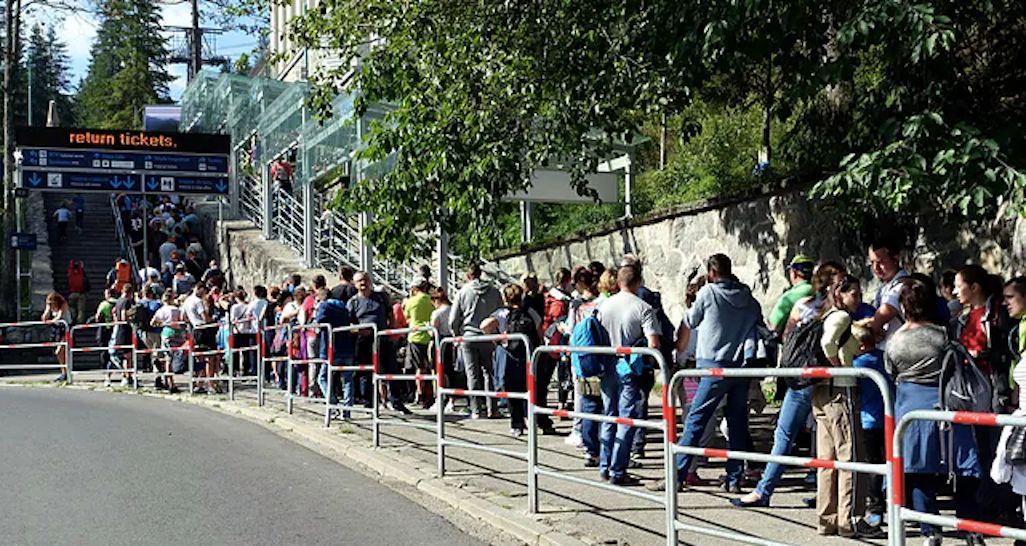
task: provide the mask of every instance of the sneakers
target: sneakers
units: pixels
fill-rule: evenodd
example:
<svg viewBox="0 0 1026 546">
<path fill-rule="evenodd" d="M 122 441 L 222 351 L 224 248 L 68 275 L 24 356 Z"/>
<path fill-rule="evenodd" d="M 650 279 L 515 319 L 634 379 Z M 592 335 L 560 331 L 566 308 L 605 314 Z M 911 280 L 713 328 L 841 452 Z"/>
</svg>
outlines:
<svg viewBox="0 0 1026 546">
<path fill-rule="evenodd" d="M 413 411 L 409 409 L 406 405 L 401 402 L 394 402 L 390 405 L 392 405 L 392 409 L 400 413 L 405 416 L 413 415 Z"/>
<path fill-rule="evenodd" d="M 512 428 L 510 432 L 511 436 L 515 438 L 519 438 L 523 436 L 524 434 L 524 429 L 522 428 Z"/>
<path fill-rule="evenodd" d="M 742 491 L 739 483 L 735 482 L 725 482 L 721 484 L 721 489 L 725 492 L 732 494 L 740 494 Z"/>
<path fill-rule="evenodd" d="M 328 415 L 329 419 L 334 420 L 334 419 L 338 419 L 340 415 L 340 413 L 338 409 L 330 409 Z"/>
<path fill-rule="evenodd" d="M 923 546 L 941 546 L 942 542 L 942 536 L 939 532 L 928 536 L 924 538 Z"/>
<path fill-rule="evenodd" d="M 577 447 L 583 444 L 583 440 L 578 431 L 574 430 L 565 438 L 564 443 L 567 445 Z"/>
<path fill-rule="evenodd" d="M 589 468 L 594 468 L 599 466 L 599 462 L 598 457 L 594 456 L 586 456 L 585 458 L 584 467 Z"/>
<path fill-rule="evenodd" d="M 662 479 L 655 482 L 648 483 L 645 487 L 646 490 L 656 492 L 662 492 L 666 490 L 666 481 Z M 685 492 L 688 488 L 683 482 L 677 483 L 677 492 Z"/>
<path fill-rule="evenodd" d="M 120 386 L 124 388 L 130 386 L 130 382 L 128 378 L 127 377 L 123 377 L 120 382 Z"/>
<path fill-rule="evenodd" d="M 969 532 L 964 535 L 966 546 L 985 546 L 985 542 L 982 535 L 979 533 L 973 532 Z"/>
</svg>

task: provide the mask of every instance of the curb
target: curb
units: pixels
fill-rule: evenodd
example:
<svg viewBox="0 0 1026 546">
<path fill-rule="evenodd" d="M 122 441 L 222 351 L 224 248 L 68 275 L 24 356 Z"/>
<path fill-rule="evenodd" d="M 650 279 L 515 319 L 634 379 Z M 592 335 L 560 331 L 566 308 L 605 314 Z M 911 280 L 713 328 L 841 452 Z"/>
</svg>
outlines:
<svg viewBox="0 0 1026 546">
<path fill-rule="evenodd" d="M 287 414 L 280 415 L 261 408 L 222 399 L 201 399 L 179 395 L 170 395 L 150 392 L 125 390 L 117 392 L 186 403 L 207 408 L 226 415 L 244 419 L 275 432 L 287 432 L 299 437 L 299 445 L 311 444 L 334 451 L 352 464 L 333 459 L 351 469 L 373 477 L 387 478 L 402 483 L 471 517 L 523 543 L 535 546 L 586 546 L 597 543 L 568 535 L 517 511 L 496 505 L 492 502 L 445 483 L 443 479 L 416 469 L 412 461 L 408 463 L 397 456 L 387 456 L 375 449 L 328 435 L 325 428 L 302 422 Z M 56 386 L 51 384 L 29 383 L 2 383 L 3 386 L 39 388 L 68 388 L 78 390 L 96 390 L 100 389 L 74 385 Z"/>
</svg>

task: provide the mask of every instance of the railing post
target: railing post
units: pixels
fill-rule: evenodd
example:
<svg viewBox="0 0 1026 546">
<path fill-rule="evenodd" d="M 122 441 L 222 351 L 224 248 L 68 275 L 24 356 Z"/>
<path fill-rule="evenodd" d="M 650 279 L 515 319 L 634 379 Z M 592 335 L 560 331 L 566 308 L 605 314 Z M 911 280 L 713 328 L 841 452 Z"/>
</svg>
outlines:
<svg viewBox="0 0 1026 546">
<path fill-rule="evenodd" d="M 318 239 L 315 235 L 315 221 L 319 211 L 315 211 L 314 194 L 314 185 L 312 181 L 307 180 L 304 184 L 302 190 L 302 205 L 303 217 L 301 217 L 303 238 L 302 247 L 304 266 L 308 268 L 314 267 L 315 255 L 315 243 Z"/>
<path fill-rule="evenodd" d="M 263 196 L 262 202 L 263 232 L 263 239 L 270 240 L 274 238 L 273 221 L 273 210 L 274 206 L 273 201 L 273 196 L 270 177 L 270 163 L 260 165 L 260 189 Z"/>
</svg>

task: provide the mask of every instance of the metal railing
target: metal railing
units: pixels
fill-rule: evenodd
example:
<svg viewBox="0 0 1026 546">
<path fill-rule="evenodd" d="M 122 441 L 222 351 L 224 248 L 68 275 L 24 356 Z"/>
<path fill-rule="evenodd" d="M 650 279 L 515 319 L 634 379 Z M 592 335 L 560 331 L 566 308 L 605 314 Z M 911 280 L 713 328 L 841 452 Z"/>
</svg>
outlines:
<svg viewBox="0 0 1026 546">
<path fill-rule="evenodd" d="M 904 522 L 917 522 L 991 536 L 1012 538 L 1021 541 L 1026 540 L 1026 530 L 978 521 L 925 513 L 904 507 L 905 501 L 905 473 L 903 463 L 903 437 L 909 425 L 916 420 L 965 425 L 994 427 L 1003 426 L 1026 427 L 1026 416 L 1018 415 L 1002 415 L 990 413 L 961 412 L 933 410 L 913 410 L 903 415 L 893 432 L 893 436 L 885 436 L 888 443 L 889 478 L 892 489 L 889 496 L 889 506 L 895 508 L 889 512 L 889 546 L 903 546 L 905 543 Z M 998 453 L 997 456 L 1003 457 L 1005 453 Z M 990 469 L 983 469 L 984 473 Z"/>
<path fill-rule="evenodd" d="M 69 324 L 61 319 L 53 321 L 31 321 L 0 323 L 0 332 L 2 332 L 2 340 L 0 340 L 0 350 L 20 350 L 46 348 L 52 348 L 58 350 L 64 347 L 67 365 L 55 364 L 0 364 L 0 371 L 11 370 L 58 370 L 66 367 L 68 372 L 67 381 L 71 382 L 72 363 L 70 358 L 67 358 L 70 332 Z M 34 328 L 37 327 L 46 327 L 52 329 L 52 338 L 60 338 L 47 342 L 24 342 L 10 343 L 8 339 L 10 334 L 9 329 L 14 328 Z"/>
<path fill-rule="evenodd" d="M 433 351 L 431 349 L 439 346 L 439 335 L 436 328 L 429 326 L 404 328 L 382 330 L 375 333 L 375 354 L 379 355 L 379 345 L 381 338 L 385 337 L 418 333 L 431 333 L 432 343 L 428 348 L 429 356 L 434 362 L 430 372 L 426 373 L 416 370 L 412 374 L 390 373 L 382 373 L 380 357 L 376 356 L 374 360 L 374 370 L 372 384 L 375 394 L 379 389 L 379 385 L 383 386 L 394 381 L 438 381 L 441 375 L 437 373 L 439 369 L 439 356 L 437 350 Z M 374 447 L 380 447 L 380 428 L 382 424 L 396 426 L 434 430 L 439 424 L 420 423 L 398 420 L 381 418 L 378 404 L 374 403 L 372 417 L 372 435 Z M 437 394 L 435 400 L 436 408 L 441 416 L 442 406 Z M 412 342 L 407 345 L 407 351 L 411 350 Z"/>
<path fill-rule="evenodd" d="M 870 368 L 712 368 L 679 370 L 669 381 L 669 387 L 663 390 L 663 408 L 665 417 L 671 424 L 670 432 L 667 436 L 667 473 L 666 490 L 669 495 L 667 509 L 674 517 L 667 529 L 667 544 L 676 544 L 676 532 L 687 531 L 748 544 L 783 546 L 787 544 L 740 533 L 685 523 L 676 518 L 678 473 L 675 458 L 677 454 L 725 458 L 729 460 L 776 463 L 783 465 L 810 468 L 826 468 L 886 476 L 891 473 L 891 458 L 889 453 L 884 464 L 876 464 L 759 453 L 676 445 L 676 426 L 677 396 L 666 396 L 676 392 L 681 381 L 688 377 L 711 378 L 737 378 L 760 379 L 767 377 L 785 377 L 811 379 L 862 378 L 871 380 L 881 392 L 883 401 L 885 438 L 890 438 L 894 431 L 894 409 L 893 396 L 888 382 L 880 372 Z M 887 502 L 888 522 L 895 521 L 896 506 Z M 890 525 L 891 536 L 903 527 Z"/>
<path fill-rule="evenodd" d="M 111 211 L 114 218 L 115 228 L 121 255 L 127 259 L 132 269 L 132 273 L 131 277 L 134 281 L 141 270 L 141 268 L 134 250 L 131 244 L 131 240 L 127 233 L 121 217 L 120 211 L 117 205 L 116 196 L 112 194 L 110 198 Z"/>
<path fill-rule="evenodd" d="M 237 177 L 238 185 L 239 210 L 243 217 L 248 219 L 259 228 L 263 228 L 264 221 L 263 216 L 263 193 L 259 178 L 245 173 L 240 172 Z"/>
</svg>

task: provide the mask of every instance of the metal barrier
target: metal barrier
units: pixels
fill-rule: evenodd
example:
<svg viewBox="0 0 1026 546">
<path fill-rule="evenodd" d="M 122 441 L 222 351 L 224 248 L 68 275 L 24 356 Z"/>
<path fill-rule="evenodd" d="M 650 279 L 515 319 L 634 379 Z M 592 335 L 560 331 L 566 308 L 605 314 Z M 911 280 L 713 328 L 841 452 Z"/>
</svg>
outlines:
<svg viewBox="0 0 1026 546">
<path fill-rule="evenodd" d="M 670 382 L 670 371 L 661 353 L 654 349 L 643 347 L 599 347 L 547 346 L 537 347 L 532 354 L 528 368 L 529 419 L 528 426 L 528 505 L 530 513 L 537 513 L 539 509 L 538 476 L 544 476 L 640 498 L 663 506 L 666 512 L 667 545 L 677 545 L 677 537 L 674 522 L 676 518 L 676 490 L 669 485 L 665 495 L 655 495 L 599 481 L 594 481 L 541 468 L 538 463 L 538 444 L 535 423 L 537 414 L 584 419 L 609 424 L 656 430 L 662 432 L 665 445 L 671 445 L 675 434 L 675 426 L 668 394 L 669 389 L 662 389 L 662 419 L 657 421 L 553 409 L 537 406 L 534 378 L 539 355 L 564 353 L 593 354 L 616 356 L 640 355 L 654 359 L 658 365 L 663 385 Z M 664 455 L 665 477 L 668 484 L 675 483 L 673 452 L 667 448 Z M 606 373 L 617 373 L 614 369 Z"/>
<path fill-rule="evenodd" d="M 189 341 L 190 348 L 187 373 L 189 389 L 189 394 L 195 394 L 195 384 L 199 382 L 196 377 L 195 366 L 196 357 L 205 358 L 220 356 L 225 352 L 221 349 L 217 348 L 216 334 L 223 326 L 220 322 L 200 325 L 191 327 Z M 198 350 L 196 340 L 199 333 L 210 329 L 214 329 L 214 339 L 213 346 L 202 350 Z M 209 377 L 204 376 L 202 379 L 208 382 L 224 380 L 225 378 L 219 374 Z"/>
<path fill-rule="evenodd" d="M 889 501 L 894 510 L 889 521 L 890 536 L 888 544 L 892 546 L 903 546 L 905 542 L 904 522 L 919 522 L 944 527 L 949 527 L 990 536 L 1013 538 L 1017 540 L 1026 540 L 1026 530 L 966 519 L 924 513 L 904 507 L 904 473 L 902 453 L 903 435 L 910 423 L 916 420 L 920 420 L 979 426 L 1026 426 L 1026 416 L 1001 415 L 997 414 L 932 410 L 912 410 L 903 416 L 894 431 L 892 442 L 888 444 L 890 470 L 889 479 L 892 489 Z"/>
<path fill-rule="evenodd" d="M 261 340 L 259 362 L 265 371 L 270 364 L 277 377 L 277 370 L 273 368 L 274 364 L 280 362 L 288 363 L 289 359 L 289 345 L 291 342 L 288 338 L 289 324 L 280 324 L 259 328 Z M 283 330 L 286 332 L 285 351 L 285 356 L 271 356 L 269 353 L 277 334 Z M 258 406 L 263 406 L 265 403 L 265 393 L 263 389 L 258 390 Z"/>
<path fill-rule="evenodd" d="M 285 396 L 287 413 L 292 414 L 293 410 L 294 400 L 297 396 L 293 392 L 294 367 L 298 365 L 321 365 L 330 364 L 330 354 L 328 359 L 312 358 L 308 354 L 306 359 L 294 359 L 290 357 L 286 360 L 287 387 Z M 288 325 L 287 334 L 289 343 L 294 343 L 294 334 L 300 333 L 300 343 L 308 343 L 303 333 L 312 330 L 319 335 L 321 330 L 330 333 L 333 327 L 327 323 L 313 323 L 301 325 Z M 304 399 L 309 402 L 328 403 L 328 398 L 308 397 Z M 308 381 L 316 374 L 308 372 Z M 328 335 L 328 344 L 332 343 L 332 336 Z M 315 378 L 312 383 L 316 383 Z"/>
<path fill-rule="evenodd" d="M 380 374 L 380 360 L 378 351 L 381 338 L 423 332 L 431 333 L 434 347 L 438 347 L 439 337 L 437 330 L 431 326 L 421 326 L 423 327 L 389 329 L 376 332 L 374 340 L 375 352 L 372 386 L 376 397 L 378 392 L 378 387 L 386 382 L 397 381 L 439 381 L 438 366 L 439 355 L 437 349 L 434 352 L 435 364 L 434 369 L 435 373 L 424 374 L 418 371 L 411 374 Z M 435 430 L 438 424 L 432 425 L 399 420 L 381 420 L 378 402 L 374 401 L 372 416 L 372 429 L 373 447 L 380 447 L 380 427 L 382 423 L 392 426 L 398 426 L 431 430 Z M 438 410 L 442 406 L 440 397 L 436 393 L 435 400 Z M 428 350 L 432 351 L 430 345 Z"/>
<path fill-rule="evenodd" d="M 128 322 L 122 321 L 101 323 L 92 323 L 72 326 L 67 336 L 67 356 L 69 381 L 74 375 L 97 374 L 103 374 L 108 376 L 114 373 L 130 373 L 133 378 L 133 388 L 137 388 L 137 380 L 135 379 L 136 359 L 135 355 L 137 339 L 135 330 Z M 72 371 L 72 365 L 74 354 L 99 353 L 110 351 L 132 351 L 132 356 L 127 360 L 131 364 L 131 368 L 87 370 Z M 97 346 L 75 347 L 74 342 L 74 333 L 80 331 L 96 330 L 103 328 L 112 328 L 111 339 L 112 343 L 105 346 Z M 130 344 L 114 344 L 120 328 L 130 328 L 131 333 Z"/>
<path fill-rule="evenodd" d="M 436 373 L 438 378 L 437 401 L 437 458 L 438 474 L 441 478 L 445 473 L 445 451 L 447 446 L 477 450 L 504 455 L 525 460 L 530 458 L 530 445 L 527 453 L 514 451 L 481 444 L 446 439 L 444 417 L 445 396 L 466 396 L 490 398 L 502 398 L 527 401 L 530 406 L 531 399 L 528 392 L 515 392 L 444 388 L 441 352 L 448 343 L 457 346 L 473 343 L 491 343 L 518 340 L 522 342 L 529 352 L 531 350 L 529 338 L 523 334 L 495 334 L 493 335 L 458 336 L 441 339 L 436 354 Z M 529 407 L 527 412 L 528 428 L 535 429 L 534 414 Z M 530 366 L 527 366 L 527 375 L 528 389 L 533 389 L 533 378 Z"/>
<path fill-rule="evenodd" d="M 708 448 L 680 446 L 676 444 L 676 396 L 666 396 L 677 391 L 680 381 L 687 377 L 745 378 L 785 377 L 812 379 L 827 379 L 844 377 L 871 379 L 881 392 L 884 404 L 884 419 L 885 439 L 894 435 L 894 403 L 889 384 L 883 375 L 872 369 L 843 367 L 825 368 L 716 368 L 680 370 L 673 375 L 668 388 L 663 391 L 664 416 L 672 425 L 667 436 L 667 476 L 666 487 L 669 513 L 672 519 L 667 526 L 667 544 L 676 544 L 676 531 L 687 531 L 752 544 L 785 546 L 787 544 L 742 534 L 684 523 L 677 519 L 677 470 L 674 458 L 678 454 L 686 454 L 758 462 L 772 462 L 788 466 L 799 466 L 809 468 L 826 468 L 886 476 L 890 474 L 892 463 L 889 446 L 885 464 L 875 464 L 790 456 L 776 456 L 768 454 Z M 889 530 L 900 529 L 892 524 L 895 520 L 896 506 L 887 502 Z"/>
<path fill-rule="evenodd" d="M 0 344 L 0 350 L 8 349 L 15 350 L 42 348 L 56 348 L 65 347 L 66 365 L 56 364 L 33 364 L 5 365 L 0 366 L 0 370 L 54 370 L 67 369 L 67 383 L 71 383 L 72 362 L 67 351 L 70 339 L 70 331 L 69 324 L 61 319 L 52 321 L 32 321 L 0 323 L 0 330 L 5 330 L 9 328 L 16 328 L 44 326 L 63 329 L 63 341 L 28 343 L 17 343 L 13 344 L 5 343 Z"/>
<path fill-rule="evenodd" d="M 184 333 L 184 342 L 178 346 L 163 347 L 164 339 L 161 334 L 161 346 L 152 348 L 146 347 L 141 349 L 137 348 L 133 353 L 133 367 L 136 373 L 132 375 L 135 379 L 135 388 L 138 388 L 139 377 L 143 375 L 152 375 L 145 372 L 140 371 L 138 360 L 140 356 L 149 355 L 154 361 L 159 354 L 165 354 L 169 361 L 174 358 L 175 353 L 181 352 L 188 368 L 187 375 L 192 373 L 191 366 L 192 360 L 188 355 L 192 350 L 193 345 L 191 331 L 191 324 L 186 321 L 178 321 L 165 324 L 161 324 L 161 328 L 170 328 Z M 156 362 L 152 362 L 154 370 L 151 374 L 155 377 L 173 377 L 180 374 L 160 370 L 156 367 Z"/>
<path fill-rule="evenodd" d="M 332 410 L 364 412 L 374 415 L 376 411 L 376 404 L 369 408 L 343 404 L 331 404 L 333 389 L 333 372 L 349 373 L 365 371 L 373 373 L 375 369 L 374 364 L 358 364 L 335 366 L 334 361 L 334 339 L 336 334 L 340 333 L 357 332 L 369 330 L 376 340 L 377 326 L 373 323 L 362 323 L 354 325 L 340 327 L 332 329 L 329 337 L 328 358 L 326 377 L 327 392 L 325 392 L 325 426 L 330 427 Z M 376 360 L 376 353 L 372 352 L 372 362 Z M 350 389 L 355 389 L 357 385 L 351 385 Z M 343 374 L 343 390 L 345 378 Z"/>
<path fill-rule="evenodd" d="M 262 395 L 263 385 L 263 369 L 259 353 L 262 340 L 260 330 L 254 326 L 255 319 L 242 319 L 228 322 L 228 334 L 225 351 L 227 363 L 228 376 L 220 376 L 216 379 L 228 382 L 229 400 L 235 400 L 234 385 L 238 382 L 256 382 L 259 399 Z M 239 326 L 244 324 L 252 326 L 255 331 L 254 344 L 248 346 L 236 347 L 237 335 L 243 335 L 236 331 Z M 235 376 L 235 359 L 237 354 L 240 362 L 244 364 L 246 353 L 253 353 L 255 362 L 255 375 L 245 375 L 244 367 L 239 376 Z"/>
</svg>

